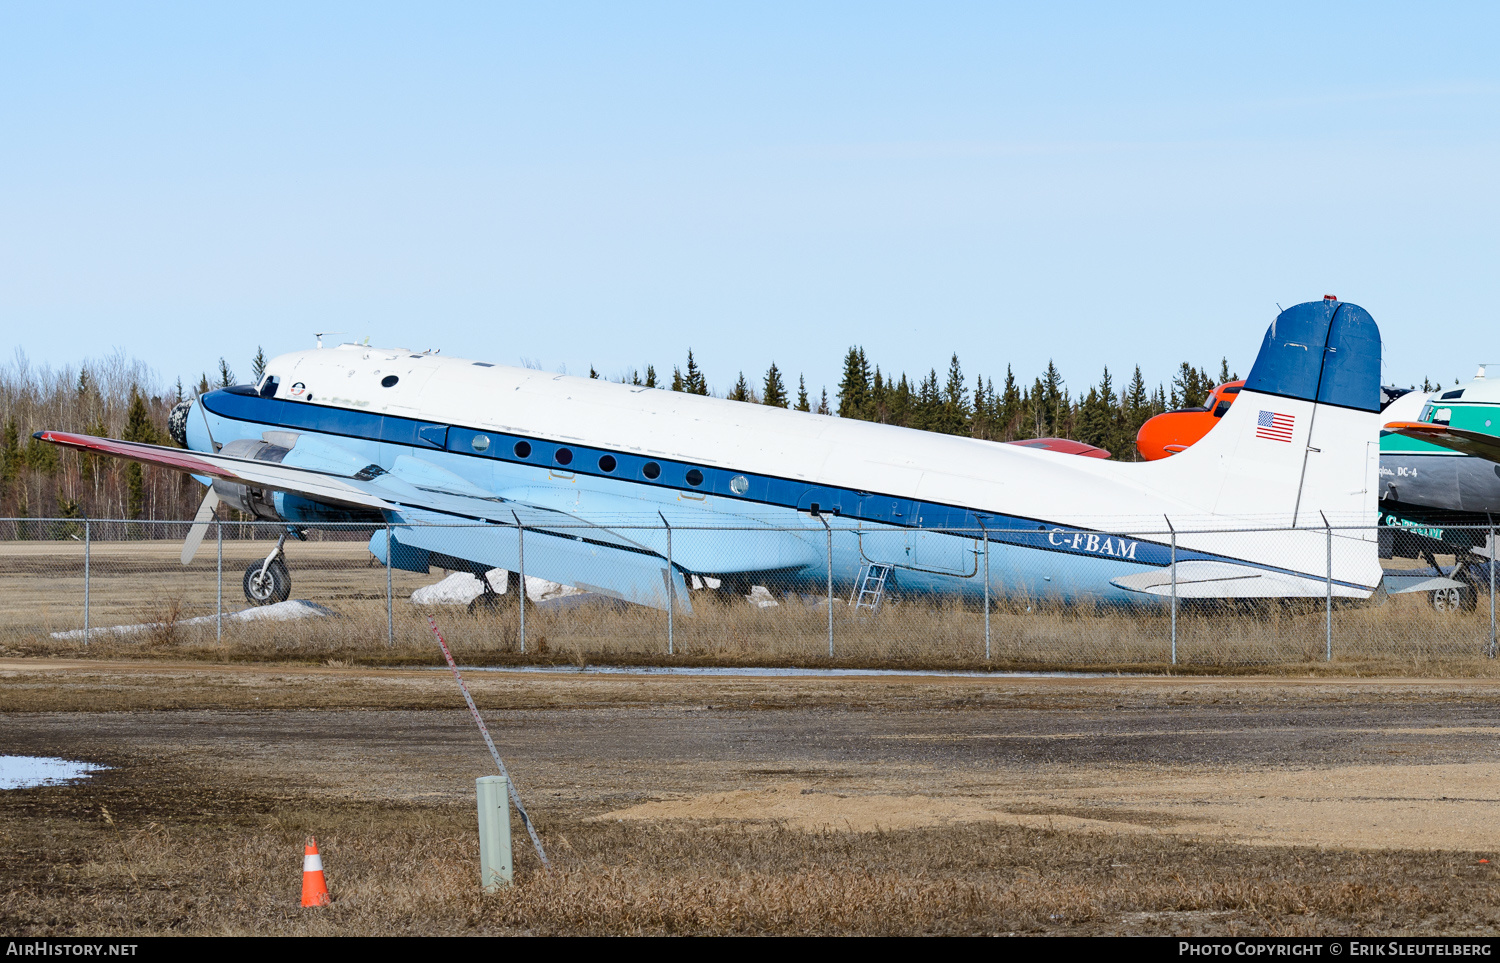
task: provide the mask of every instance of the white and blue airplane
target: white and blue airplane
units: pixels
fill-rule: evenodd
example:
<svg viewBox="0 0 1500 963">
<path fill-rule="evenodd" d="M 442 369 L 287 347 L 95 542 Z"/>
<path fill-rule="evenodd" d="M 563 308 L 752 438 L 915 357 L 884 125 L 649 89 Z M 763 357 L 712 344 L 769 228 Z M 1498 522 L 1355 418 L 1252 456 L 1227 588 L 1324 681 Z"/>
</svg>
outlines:
<svg viewBox="0 0 1500 963">
<path fill-rule="evenodd" d="M 170 432 L 180 449 L 53 431 L 37 432 L 43 441 L 188 472 L 210 487 L 183 556 L 188 561 L 217 503 L 297 529 L 329 523 L 378 523 L 368 548 L 381 561 L 409 571 L 519 569 L 523 550 L 526 573 L 639 604 L 688 606 L 690 576 L 714 577 L 731 586 L 822 584 L 831 576 L 848 586 L 874 565 L 885 566 L 901 595 L 932 592 L 973 596 L 992 595 L 1112 600 L 1324 597 L 1367 598 L 1381 582 L 1377 543 L 1371 526 L 1377 518 L 1380 338 L 1375 321 L 1357 305 L 1327 299 L 1287 308 L 1271 325 L 1238 401 L 1204 439 L 1170 460 L 1125 463 L 409 351 L 350 344 L 285 354 L 271 360 L 260 383 L 212 391 L 174 409 Z M 279 549 L 245 573 L 246 597 L 260 603 L 285 598 L 291 583 Z"/>
</svg>

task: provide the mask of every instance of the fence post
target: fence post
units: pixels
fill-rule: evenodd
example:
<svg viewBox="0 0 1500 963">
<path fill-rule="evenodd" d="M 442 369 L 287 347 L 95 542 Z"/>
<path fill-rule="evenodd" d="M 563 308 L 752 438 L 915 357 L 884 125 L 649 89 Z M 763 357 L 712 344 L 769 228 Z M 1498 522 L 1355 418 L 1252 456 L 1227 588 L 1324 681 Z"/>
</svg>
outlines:
<svg viewBox="0 0 1500 963">
<path fill-rule="evenodd" d="M 674 621 L 675 599 L 675 582 L 672 558 L 672 528 L 663 515 L 659 510 L 658 514 L 666 530 L 666 560 L 667 564 L 666 575 L 668 594 L 667 619 L 668 641 L 668 653 L 670 657 L 674 654 Z"/>
<path fill-rule="evenodd" d="M 519 594 L 519 646 L 522 654 L 526 653 L 525 616 L 527 592 L 524 564 L 524 527 L 513 511 L 516 522 L 518 534 L 518 572 Z"/>
<path fill-rule="evenodd" d="M 833 562 L 833 543 L 831 527 L 821 513 L 816 516 L 824 524 L 827 536 L 827 595 L 826 599 L 827 615 L 828 655 L 831 660 L 834 656 L 833 580 L 832 568 Z"/>
<path fill-rule="evenodd" d="M 1331 607 L 1332 591 L 1333 548 L 1331 527 L 1324 513 L 1319 511 L 1325 523 L 1326 540 L 1325 633 L 1325 661 L 1331 662 L 1332 656 L 1332 611 Z"/>
<path fill-rule="evenodd" d="M 1177 590 L 1177 573 L 1175 568 L 1177 541 L 1175 529 L 1168 517 L 1164 516 L 1171 532 L 1170 549 L 1171 592 L 1170 609 L 1171 653 L 1171 664 L 1177 664 L 1177 609 L 1178 605 Z"/>
<path fill-rule="evenodd" d="M 222 643 L 223 601 L 223 589 L 222 580 L 223 558 L 222 520 L 215 519 L 217 556 L 216 561 L 216 589 L 217 593 L 216 614 L 216 643 Z"/>
<path fill-rule="evenodd" d="M 89 645 L 89 557 L 93 552 L 93 545 L 89 539 L 89 519 L 84 519 L 84 645 Z M 1490 589 L 1490 595 L 1494 598 L 1494 589 Z M 1494 604 L 1491 602 L 1490 610 L 1494 611 Z M 1494 622 L 1493 615 L 1489 621 Z"/>
<path fill-rule="evenodd" d="M 394 646 L 393 609 L 392 562 L 394 550 L 391 525 L 387 522 L 386 529 L 386 569 L 387 583 L 386 587 L 387 597 L 388 646 Z"/>
<path fill-rule="evenodd" d="M 1490 658 L 1495 658 L 1497 654 L 1496 619 L 1496 603 L 1495 599 L 1496 583 L 1495 569 L 1497 552 L 1496 547 L 1496 534 L 1493 520 L 1491 520 L 1488 546 L 1490 554 L 1489 563 L 1490 619 L 1491 636 L 1488 654 Z"/>
<path fill-rule="evenodd" d="M 982 519 L 976 515 L 984 540 L 984 617 L 985 639 L 985 660 L 989 661 L 991 657 L 991 628 L 990 605 L 990 547 L 987 529 Z"/>
</svg>

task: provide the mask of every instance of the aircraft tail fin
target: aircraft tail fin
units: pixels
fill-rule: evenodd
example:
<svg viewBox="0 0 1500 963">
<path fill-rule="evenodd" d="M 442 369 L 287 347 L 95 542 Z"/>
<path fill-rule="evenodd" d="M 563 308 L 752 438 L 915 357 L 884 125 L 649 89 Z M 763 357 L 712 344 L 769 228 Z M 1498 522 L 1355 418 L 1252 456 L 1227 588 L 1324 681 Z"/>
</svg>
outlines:
<svg viewBox="0 0 1500 963">
<path fill-rule="evenodd" d="M 1381 344 L 1378 327 L 1367 311 L 1356 305 L 1327 299 L 1290 306 L 1272 323 L 1240 395 L 1216 427 L 1191 448 L 1158 464 L 1168 469 L 1167 489 L 1183 487 L 1183 499 L 1202 506 L 1214 515 L 1248 517 L 1301 527 L 1374 522 L 1377 490 Z"/>
</svg>

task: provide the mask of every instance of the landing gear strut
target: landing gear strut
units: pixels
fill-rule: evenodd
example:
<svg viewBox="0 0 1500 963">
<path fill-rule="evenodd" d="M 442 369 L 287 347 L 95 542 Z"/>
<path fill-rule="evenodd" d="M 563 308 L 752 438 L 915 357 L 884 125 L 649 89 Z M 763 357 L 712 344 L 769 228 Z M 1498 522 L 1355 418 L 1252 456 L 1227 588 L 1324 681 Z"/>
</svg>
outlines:
<svg viewBox="0 0 1500 963">
<path fill-rule="evenodd" d="M 267 605 L 287 601 L 291 590 L 291 578 L 285 562 L 284 546 L 288 533 L 304 541 L 306 536 L 300 530 L 290 529 L 279 537 L 275 547 L 262 561 L 252 563 L 245 571 L 243 579 L 243 590 L 246 600 L 254 605 Z"/>
<path fill-rule="evenodd" d="M 1430 595 L 1431 604 L 1435 611 L 1450 614 L 1472 611 L 1477 607 L 1478 594 L 1472 578 L 1467 571 L 1469 559 L 1461 556 L 1454 568 L 1445 576 L 1465 584 L 1461 587 L 1452 587 L 1435 590 Z M 1444 574 L 1433 553 L 1428 551 L 1425 558 L 1440 575 Z"/>
</svg>

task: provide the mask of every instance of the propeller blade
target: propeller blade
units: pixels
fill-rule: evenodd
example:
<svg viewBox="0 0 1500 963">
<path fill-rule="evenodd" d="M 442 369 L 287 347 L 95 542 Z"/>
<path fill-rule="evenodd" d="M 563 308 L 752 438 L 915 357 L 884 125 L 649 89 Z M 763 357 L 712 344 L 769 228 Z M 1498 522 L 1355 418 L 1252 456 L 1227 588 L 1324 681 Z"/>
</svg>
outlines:
<svg viewBox="0 0 1500 963">
<path fill-rule="evenodd" d="M 206 533 L 211 519 L 220 501 L 213 487 L 210 485 L 195 515 L 194 521 L 183 546 L 181 561 L 184 566 L 190 563 Z"/>
</svg>

